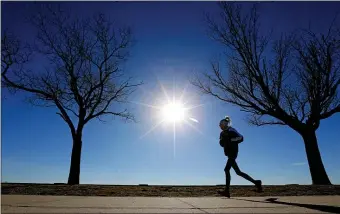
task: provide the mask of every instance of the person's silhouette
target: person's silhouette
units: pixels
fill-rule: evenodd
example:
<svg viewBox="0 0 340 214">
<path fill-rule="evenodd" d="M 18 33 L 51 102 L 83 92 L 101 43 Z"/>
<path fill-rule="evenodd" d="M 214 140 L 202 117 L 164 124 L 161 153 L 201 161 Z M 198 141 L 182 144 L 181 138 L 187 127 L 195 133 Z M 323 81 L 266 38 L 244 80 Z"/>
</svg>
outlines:
<svg viewBox="0 0 340 214">
<path fill-rule="evenodd" d="M 231 120 L 228 116 L 224 118 L 226 119 L 221 120 L 219 125 L 222 131 L 221 130 L 220 137 L 220 146 L 224 148 L 224 153 L 228 158 L 226 165 L 224 169 L 226 178 L 226 183 L 225 190 L 223 191 L 219 191 L 219 194 L 223 195 L 229 198 L 230 194 L 229 190 L 231 177 L 230 174 L 230 169 L 232 168 L 235 170 L 236 174 L 242 177 L 256 185 L 258 191 L 261 192 L 262 190 L 262 181 L 260 180 L 255 180 L 247 174 L 241 171 L 238 166 L 236 160 L 238 153 L 238 144 L 243 141 L 243 136 L 239 133 L 232 127 L 231 126 Z"/>
</svg>

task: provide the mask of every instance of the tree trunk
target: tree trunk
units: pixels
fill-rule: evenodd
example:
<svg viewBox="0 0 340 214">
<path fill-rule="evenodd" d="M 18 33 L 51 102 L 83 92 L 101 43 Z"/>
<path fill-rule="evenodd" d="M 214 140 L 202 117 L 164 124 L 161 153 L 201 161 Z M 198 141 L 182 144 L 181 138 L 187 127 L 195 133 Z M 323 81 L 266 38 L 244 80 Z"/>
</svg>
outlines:
<svg viewBox="0 0 340 214">
<path fill-rule="evenodd" d="M 80 176 L 80 169 L 81 157 L 82 141 L 82 137 L 81 133 L 79 133 L 74 135 L 73 138 L 73 144 L 72 151 L 70 168 L 68 182 L 69 185 L 79 184 Z"/>
<path fill-rule="evenodd" d="M 331 185 L 331 183 L 329 179 L 323 164 L 318 146 L 315 130 L 308 130 L 302 134 L 302 136 L 304 140 L 305 148 L 311 176 L 313 185 Z"/>
</svg>

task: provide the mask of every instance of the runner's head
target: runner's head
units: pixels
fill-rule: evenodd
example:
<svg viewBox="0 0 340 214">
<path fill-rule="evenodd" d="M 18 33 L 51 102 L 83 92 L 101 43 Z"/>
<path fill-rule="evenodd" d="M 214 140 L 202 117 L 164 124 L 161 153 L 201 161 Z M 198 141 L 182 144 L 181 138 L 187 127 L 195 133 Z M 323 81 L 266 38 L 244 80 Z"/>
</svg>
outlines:
<svg viewBox="0 0 340 214">
<path fill-rule="evenodd" d="M 222 130 L 224 130 L 228 128 L 231 124 L 231 120 L 229 116 L 226 116 L 225 118 L 220 121 L 219 125 Z"/>
</svg>

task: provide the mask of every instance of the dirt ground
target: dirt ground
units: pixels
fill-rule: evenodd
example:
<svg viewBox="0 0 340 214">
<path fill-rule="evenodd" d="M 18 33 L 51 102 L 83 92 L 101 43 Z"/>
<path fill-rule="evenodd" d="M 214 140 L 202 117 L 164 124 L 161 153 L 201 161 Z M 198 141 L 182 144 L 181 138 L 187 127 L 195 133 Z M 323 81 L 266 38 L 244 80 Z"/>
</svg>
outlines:
<svg viewBox="0 0 340 214">
<path fill-rule="evenodd" d="M 217 193 L 218 190 L 223 190 L 224 187 L 220 185 L 216 186 L 170 186 L 124 185 L 88 185 L 84 184 L 78 185 L 52 184 L 24 184 L 2 183 L 1 188 L 1 194 L 40 195 L 57 195 L 90 196 L 147 196 L 170 197 L 192 197 L 215 196 L 219 196 Z M 260 196 L 291 196 L 314 195 L 340 195 L 340 185 L 321 186 L 307 185 L 264 185 L 263 187 L 264 192 L 260 193 L 257 193 L 254 186 L 231 186 L 231 195 L 235 197 Z"/>
</svg>

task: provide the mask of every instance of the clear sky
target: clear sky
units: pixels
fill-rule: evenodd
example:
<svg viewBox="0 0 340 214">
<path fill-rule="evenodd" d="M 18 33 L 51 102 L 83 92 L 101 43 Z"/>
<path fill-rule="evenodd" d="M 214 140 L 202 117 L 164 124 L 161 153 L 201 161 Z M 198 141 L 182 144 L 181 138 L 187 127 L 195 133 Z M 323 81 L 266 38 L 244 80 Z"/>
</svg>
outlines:
<svg viewBox="0 0 340 214">
<path fill-rule="evenodd" d="M 122 24 L 131 25 L 137 42 L 131 50 L 131 56 L 125 67 L 126 72 L 134 76 L 136 80 L 142 80 L 146 83 L 131 97 L 131 101 L 156 105 L 166 99 L 160 89 L 160 83 L 164 85 L 169 94 L 179 97 L 183 89 L 188 86 L 182 97 L 191 105 L 204 104 L 189 113 L 198 123 L 191 121 L 192 127 L 185 123 L 176 125 L 175 145 L 172 125 L 164 124 L 153 131 L 145 135 L 157 122 L 157 112 L 147 107 L 135 104 L 129 104 L 139 123 L 125 123 L 118 119 L 107 122 L 93 121 L 86 125 L 83 136 L 83 147 L 80 183 L 115 184 L 166 184 L 203 185 L 224 183 L 224 167 L 226 159 L 218 142 L 219 132 L 218 122 L 226 115 L 231 116 L 235 128 L 244 135 L 245 140 L 240 146 L 238 161 L 240 168 L 265 184 L 285 184 L 289 183 L 310 184 L 311 182 L 303 141 L 299 135 L 288 128 L 275 126 L 257 127 L 248 125 L 244 119 L 246 115 L 237 108 L 230 105 L 199 94 L 187 81 L 196 72 L 209 71 L 209 60 L 216 58 L 223 50 L 218 44 L 208 38 L 203 20 L 203 12 L 217 13 L 216 2 L 92 2 L 79 2 L 75 3 L 59 2 L 65 8 L 72 11 L 74 15 L 86 17 L 94 13 L 101 12 Z M 1 151 L 2 175 L 2 182 L 40 182 L 44 183 L 67 182 L 72 142 L 69 128 L 56 113 L 56 109 L 33 107 L 24 101 L 25 93 L 9 97 L 3 89 L 6 99 L 2 99 L 1 121 L 2 147 Z M 298 27 L 307 26 L 310 20 L 315 30 L 324 30 L 332 20 L 340 6 L 340 2 L 277 2 L 260 4 L 261 20 L 263 32 L 268 32 L 270 27 L 274 29 L 274 36 L 282 32 L 289 32 Z M 338 114 L 322 122 L 317 134 L 324 164 L 332 183 L 340 184 L 340 144 L 338 134 L 340 126 L 340 115 Z M 1 2 L 2 8 L 1 19 L 2 29 L 7 28 L 18 35 L 22 39 L 32 40 L 35 32 L 25 20 L 29 16 L 35 13 L 40 3 L 18 2 Z M 232 184 L 251 184 L 237 176 L 232 171 Z M 43 69 L 36 63 L 36 69 Z"/>
</svg>

